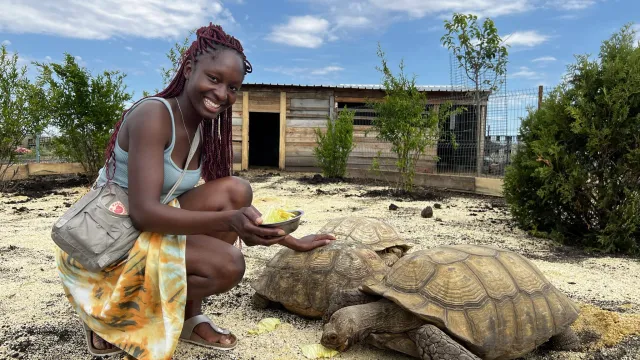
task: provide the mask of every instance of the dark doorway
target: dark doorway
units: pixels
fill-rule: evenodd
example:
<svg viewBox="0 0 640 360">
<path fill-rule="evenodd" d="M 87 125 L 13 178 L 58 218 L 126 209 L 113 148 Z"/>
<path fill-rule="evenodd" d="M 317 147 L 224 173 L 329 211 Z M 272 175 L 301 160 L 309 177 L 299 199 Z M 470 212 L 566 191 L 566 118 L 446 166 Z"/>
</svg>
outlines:
<svg viewBox="0 0 640 360">
<path fill-rule="evenodd" d="M 249 117 L 249 167 L 278 167 L 279 163 L 279 159 L 280 127 L 279 123 L 281 114 L 276 113 L 250 112 Z"/>
</svg>

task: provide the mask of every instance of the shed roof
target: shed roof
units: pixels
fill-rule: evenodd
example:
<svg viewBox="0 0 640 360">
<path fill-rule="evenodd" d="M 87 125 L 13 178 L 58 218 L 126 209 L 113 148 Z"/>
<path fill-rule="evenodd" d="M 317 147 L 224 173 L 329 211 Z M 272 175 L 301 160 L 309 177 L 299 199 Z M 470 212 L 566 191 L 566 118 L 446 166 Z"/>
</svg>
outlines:
<svg viewBox="0 0 640 360">
<path fill-rule="evenodd" d="M 370 90 L 384 90 L 383 86 L 379 84 L 340 84 L 336 85 L 328 84 L 303 84 L 271 83 L 254 83 L 250 82 L 248 83 L 244 83 L 243 86 L 249 85 L 250 86 L 277 87 L 288 87 L 311 88 L 341 89 Z M 473 91 L 473 89 L 468 87 L 462 86 L 440 85 L 417 85 L 418 91 L 431 92 L 464 92 Z M 482 92 L 489 92 L 487 89 Z"/>
</svg>

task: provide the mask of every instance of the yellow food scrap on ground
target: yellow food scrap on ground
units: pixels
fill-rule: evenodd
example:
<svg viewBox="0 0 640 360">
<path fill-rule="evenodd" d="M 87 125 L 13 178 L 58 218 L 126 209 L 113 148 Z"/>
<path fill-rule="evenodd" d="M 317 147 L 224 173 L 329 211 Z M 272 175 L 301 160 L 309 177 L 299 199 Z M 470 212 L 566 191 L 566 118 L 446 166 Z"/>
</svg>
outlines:
<svg viewBox="0 0 640 360">
<path fill-rule="evenodd" d="M 295 215 L 282 209 L 278 208 L 270 208 L 263 216 L 263 224 L 269 224 L 276 223 L 288 220 L 296 216 Z"/>
<path fill-rule="evenodd" d="M 248 331 L 249 334 L 256 335 L 273 331 L 274 330 L 281 324 L 280 320 L 276 318 L 266 318 L 259 321 L 256 328 L 252 329 Z"/>
<path fill-rule="evenodd" d="M 339 354 L 338 351 L 327 348 L 320 344 L 308 344 L 306 345 L 301 345 L 300 347 L 304 356 L 309 359 L 327 358 L 331 358 Z"/>
</svg>

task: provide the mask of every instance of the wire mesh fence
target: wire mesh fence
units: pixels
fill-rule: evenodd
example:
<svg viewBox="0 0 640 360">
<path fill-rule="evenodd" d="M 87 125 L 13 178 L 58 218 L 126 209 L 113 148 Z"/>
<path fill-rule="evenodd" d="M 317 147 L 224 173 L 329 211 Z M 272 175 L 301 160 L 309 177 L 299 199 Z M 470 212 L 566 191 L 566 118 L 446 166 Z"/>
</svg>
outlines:
<svg viewBox="0 0 640 360">
<path fill-rule="evenodd" d="M 433 140 L 416 164 L 416 173 L 422 173 L 490 177 L 503 177 L 505 170 L 517 150 L 520 143 L 518 136 L 521 122 L 527 115 L 529 110 L 537 109 L 544 91 L 541 87 L 493 94 L 482 92 L 478 95 L 474 92 L 458 92 L 453 95 L 437 96 L 428 96 L 427 111 L 455 110 L 453 114 L 441 119 L 439 137 Z M 355 111 L 354 126 L 354 139 L 355 147 L 349 159 L 349 167 L 362 169 L 397 170 L 396 162 L 397 156 L 391 149 L 391 144 L 378 139 L 372 126 L 377 113 L 363 103 L 340 104 L 339 112 L 345 106 L 350 110 Z M 448 103 L 452 107 L 444 107 Z"/>
<path fill-rule="evenodd" d="M 29 136 L 23 140 L 23 142 L 16 150 L 16 156 L 13 162 L 17 164 L 38 163 L 55 163 L 68 162 L 71 160 L 63 157 L 62 157 L 55 153 L 52 136 L 41 136 L 37 139 L 33 136 Z"/>
</svg>

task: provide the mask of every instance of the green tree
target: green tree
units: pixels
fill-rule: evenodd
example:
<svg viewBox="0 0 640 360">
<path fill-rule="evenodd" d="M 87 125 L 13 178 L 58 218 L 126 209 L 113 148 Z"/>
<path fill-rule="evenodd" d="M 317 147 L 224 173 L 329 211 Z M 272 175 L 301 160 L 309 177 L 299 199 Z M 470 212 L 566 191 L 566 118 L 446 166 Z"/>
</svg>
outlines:
<svg viewBox="0 0 640 360">
<path fill-rule="evenodd" d="M 445 28 L 447 32 L 441 39 L 442 44 L 451 51 L 458 61 L 460 67 L 464 68 L 467 78 L 471 80 L 474 86 L 474 99 L 479 149 L 477 156 L 477 174 L 481 175 L 484 156 L 483 152 L 484 133 L 481 120 L 482 116 L 480 110 L 482 90 L 496 91 L 504 81 L 508 56 L 507 48 L 504 44 L 493 21 L 489 18 L 485 19 L 481 27 L 477 22 L 477 16 L 472 14 L 467 15 L 455 13 L 450 21 L 445 19 Z"/>
<path fill-rule="evenodd" d="M 347 109 L 346 106 L 335 120 L 327 119 L 327 131 L 323 132 L 320 128 L 315 128 L 316 139 L 317 145 L 314 149 L 314 153 L 325 177 L 334 178 L 342 178 L 346 175 L 347 161 L 349 156 L 354 147 L 353 140 L 353 125 L 355 112 Z"/>
<path fill-rule="evenodd" d="M 16 173 L 10 173 L 10 166 L 16 163 L 16 149 L 27 136 L 40 133 L 47 125 L 47 117 L 43 111 L 46 101 L 44 90 L 36 83 L 30 82 L 26 75 L 27 71 L 27 66 L 18 67 L 18 54 L 10 54 L 3 44 L 0 48 L 0 179 L 11 180 Z M 0 187 L 6 186 L 4 182 Z"/>
<path fill-rule="evenodd" d="M 383 51 L 379 44 L 377 53 L 381 60 L 382 66 L 377 68 L 382 74 L 382 84 L 385 91 L 385 95 L 382 101 L 368 101 L 366 105 L 376 110 L 376 116 L 372 122 L 372 128 L 376 133 L 376 137 L 391 144 L 391 149 L 397 156 L 397 167 L 400 174 L 396 189 L 412 190 L 416 163 L 425 152 L 427 147 L 436 143 L 439 130 L 439 112 L 433 111 L 426 111 L 427 105 L 426 94 L 418 89 L 415 82 L 415 76 L 409 78 L 404 72 L 404 64 L 402 60 L 399 65 L 400 73 L 396 76 L 389 68 Z"/>
<path fill-rule="evenodd" d="M 577 56 L 576 63 L 569 66 L 566 80 L 543 100 L 541 108 L 528 114 L 521 127 L 522 143 L 506 171 L 504 193 L 513 215 L 521 227 L 539 234 L 545 234 L 557 240 L 609 252 L 639 253 L 640 247 L 640 107 L 640 49 L 634 41 L 635 33 L 630 26 L 626 26 L 602 43 L 598 59 L 591 61 L 587 55 Z"/>
<path fill-rule="evenodd" d="M 176 42 L 172 48 L 166 53 L 166 56 L 169 61 L 171 66 L 167 68 L 163 67 L 159 70 L 162 78 L 162 88 L 166 87 L 170 82 L 179 68 L 182 56 L 188 49 L 193 39 L 190 38 L 194 35 L 197 29 L 190 30 L 188 35 L 184 38 L 182 42 Z M 143 96 L 146 97 L 153 95 L 145 90 L 143 92 Z M 156 88 L 153 92 L 157 94 L 162 90 Z"/>
<path fill-rule="evenodd" d="M 48 111 L 52 119 L 52 123 L 59 129 L 61 135 L 53 140 L 57 154 L 80 163 L 90 178 L 94 178 L 104 163 L 104 151 L 107 146 L 114 125 L 121 117 L 127 102 L 131 100 L 131 94 L 125 92 L 126 88 L 123 82 L 125 75 L 117 71 L 106 71 L 94 77 L 86 68 L 80 66 L 71 54 L 65 54 L 64 61 L 60 63 L 36 63 L 40 71 L 40 80 L 47 85 L 50 92 Z"/>
</svg>

